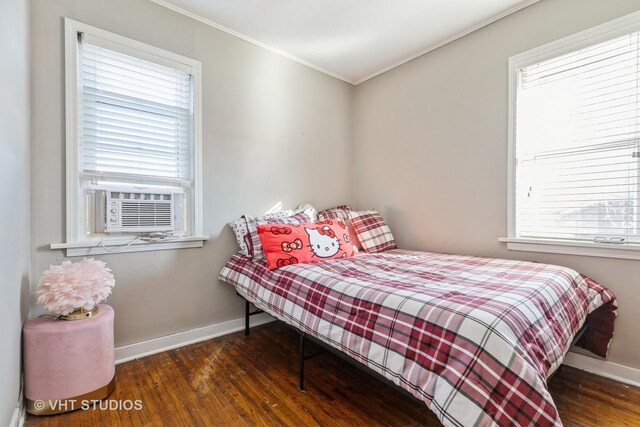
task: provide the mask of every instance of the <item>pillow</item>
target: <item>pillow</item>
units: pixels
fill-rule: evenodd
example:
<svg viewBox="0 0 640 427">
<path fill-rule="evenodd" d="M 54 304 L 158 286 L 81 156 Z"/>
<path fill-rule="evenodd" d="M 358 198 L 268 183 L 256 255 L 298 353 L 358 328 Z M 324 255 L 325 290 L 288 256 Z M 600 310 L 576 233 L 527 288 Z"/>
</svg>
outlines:
<svg viewBox="0 0 640 427">
<path fill-rule="evenodd" d="M 347 227 L 349 235 L 349 238 L 351 242 L 358 251 L 364 250 L 361 243 L 356 232 L 355 231 L 352 221 L 349 219 L 344 221 L 346 222 Z"/>
<path fill-rule="evenodd" d="M 250 256 L 250 252 L 247 244 L 245 240 L 246 235 L 249 233 L 245 216 L 243 216 L 238 219 L 229 223 L 230 228 L 233 230 L 241 252 L 245 256 Z M 263 215 L 257 218 L 264 219 L 283 218 L 288 217 L 294 214 L 294 212 L 289 210 Z"/>
<path fill-rule="evenodd" d="M 296 224 L 258 224 L 257 229 L 265 255 L 268 268 L 272 270 L 290 265 L 301 263 L 306 263 L 354 256 L 358 252 L 348 240 L 348 231 L 344 220 L 338 219 Z"/>
<path fill-rule="evenodd" d="M 299 225 L 302 223 L 312 222 L 313 220 L 306 212 L 299 212 L 297 213 L 285 218 L 276 218 L 270 219 L 258 218 L 250 216 L 245 216 L 247 223 L 248 233 L 246 237 L 250 256 L 256 261 L 265 260 L 260 239 L 257 232 L 257 226 L 263 224 L 288 224 Z"/>
<path fill-rule="evenodd" d="M 351 211 L 349 214 L 353 227 L 363 249 L 368 253 L 376 253 L 397 248 L 396 244 L 390 229 L 380 214 L 372 210 L 367 211 Z"/>
<path fill-rule="evenodd" d="M 349 212 L 352 210 L 350 206 L 346 205 L 340 205 L 335 207 L 324 210 L 318 213 L 318 218 L 321 220 L 326 219 L 330 219 L 341 218 L 345 220 L 349 220 Z"/>
<path fill-rule="evenodd" d="M 294 213 L 303 212 L 307 213 L 314 222 L 318 219 L 318 213 L 314 206 L 313 205 L 304 203 L 306 204 L 301 204 L 295 211 Z"/>
<path fill-rule="evenodd" d="M 333 208 L 327 209 L 318 213 L 318 217 L 320 220 L 327 219 L 331 219 L 340 218 L 344 220 L 346 224 L 349 231 L 349 237 L 352 243 L 358 250 L 362 250 L 361 244 L 354 229 L 351 221 L 349 218 L 349 213 L 352 211 L 350 206 L 346 205 L 341 205 Z"/>
</svg>

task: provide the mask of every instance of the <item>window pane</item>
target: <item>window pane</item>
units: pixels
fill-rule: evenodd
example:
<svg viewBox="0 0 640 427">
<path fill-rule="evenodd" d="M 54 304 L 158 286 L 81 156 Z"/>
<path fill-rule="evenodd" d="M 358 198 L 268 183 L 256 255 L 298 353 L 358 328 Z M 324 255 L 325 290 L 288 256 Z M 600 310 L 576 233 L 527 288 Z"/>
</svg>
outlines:
<svg viewBox="0 0 640 427">
<path fill-rule="evenodd" d="M 190 75 L 184 72 L 87 43 L 82 43 L 80 51 L 81 103 L 82 167 L 85 173 L 106 177 L 112 174 L 127 174 L 139 181 L 146 177 L 191 180 L 192 98 L 192 80 Z"/>
<path fill-rule="evenodd" d="M 516 189 L 516 232 L 518 236 L 590 240 L 613 239 L 638 240 L 638 167 L 640 123 L 639 116 L 639 73 L 638 32 L 627 35 L 518 70 L 518 85 L 516 119 L 516 148 L 517 166 Z"/>
</svg>

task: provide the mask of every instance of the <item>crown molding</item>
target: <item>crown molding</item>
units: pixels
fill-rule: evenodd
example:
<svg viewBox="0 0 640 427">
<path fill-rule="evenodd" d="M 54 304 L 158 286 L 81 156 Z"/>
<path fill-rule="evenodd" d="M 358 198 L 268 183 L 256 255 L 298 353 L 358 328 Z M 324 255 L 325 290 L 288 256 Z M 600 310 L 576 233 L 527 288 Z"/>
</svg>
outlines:
<svg viewBox="0 0 640 427">
<path fill-rule="evenodd" d="M 243 40 L 289 59 L 316 70 L 347 83 L 354 85 L 354 81 L 344 76 L 337 74 L 308 62 L 284 51 L 244 35 L 214 22 L 201 16 L 176 6 L 164 0 L 149 0 L 152 2 L 205 24 L 227 33 Z"/>
<path fill-rule="evenodd" d="M 354 85 L 357 85 L 413 60 L 425 54 L 435 50 L 441 47 L 493 23 L 503 18 L 519 11 L 540 1 L 541 0 L 529 0 L 525 2 L 506 10 L 483 21 L 475 25 L 469 27 L 439 42 L 429 46 L 411 55 L 361 79 L 355 81 Z"/>
<path fill-rule="evenodd" d="M 471 26 L 435 44 L 433 44 L 403 59 L 381 69 L 361 79 L 355 80 L 330 71 L 297 57 L 287 52 L 264 43 L 249 37 L 216 23 L 199 15 L 176 6 L 165 0 L 149 0 L 152 2 L 169 9 L 239 38 L 243 40 L 289 59 L 355 86 L 419 57 L 467 35 L 496 21 L 521 10 L 541 0 L 529 0 L 506 10 L 483 21 L 478 24 Z"/>
</svg>

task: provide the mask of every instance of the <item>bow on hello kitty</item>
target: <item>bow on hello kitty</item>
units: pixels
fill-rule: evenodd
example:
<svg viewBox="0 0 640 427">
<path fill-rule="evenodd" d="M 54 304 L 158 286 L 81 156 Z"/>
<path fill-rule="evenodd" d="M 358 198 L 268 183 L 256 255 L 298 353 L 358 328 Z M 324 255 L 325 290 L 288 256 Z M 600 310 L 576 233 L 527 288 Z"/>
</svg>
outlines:
<svg viewBox="0 0 640 427">
<path fill-rule="evenodd" d="M 294 250 L 298 250 L 303 248 L 303 244 L 301 239 L 297 238 L 292 242 L 283 242 L 281 243 L 281 247 L 284 252 L 288 253 Z"/>
<path fill-rule="evenodd" d="M 274 226 L 270 228 L 270 232 L 275 235 L 283 234 L 286 235 L 291 234 L 291 229 L 287 227 L 280 227 Z"/>
<path fill-rule="evenodd" d="M 324 226 L 322 227 L 318 227 L 316 228 L 318 232 L 322 235 L 324 235 L 328 236 L 332 238 L 335 238 L 335 232 L 328 226 Z"/>
<path fill-rule="evenodd" d="M 289 257 L 291 258 L 281 258 L 276 261 L 277 268 L 279 268 L 290 265 L 296 264 L 298 263 L 298 259 L 294 257 Z"/>
</svg>

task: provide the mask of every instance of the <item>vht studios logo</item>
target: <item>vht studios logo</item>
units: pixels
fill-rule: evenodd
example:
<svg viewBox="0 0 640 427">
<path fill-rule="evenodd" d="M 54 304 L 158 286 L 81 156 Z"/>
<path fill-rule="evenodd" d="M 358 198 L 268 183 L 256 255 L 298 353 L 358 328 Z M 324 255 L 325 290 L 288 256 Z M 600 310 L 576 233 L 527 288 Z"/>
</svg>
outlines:
<svg viewBox="0 0 640 427">
<path fill-rule="evenodd" d="M 64 400 L 47 400 L 49 401 L 37 400 L 33 403 L 36 410 L 42 410 L 48 407 L 53 411 L 70 411 L 78 409 L 83 410 L 102 410 L 109 411 L 124 410 L 129 411 L 133 410 L 138 411 L 143 409 L 142 400 L 111 400 L 107 399 L 103 400 L 81 400 L 68 399 Z"/>
</svg>

